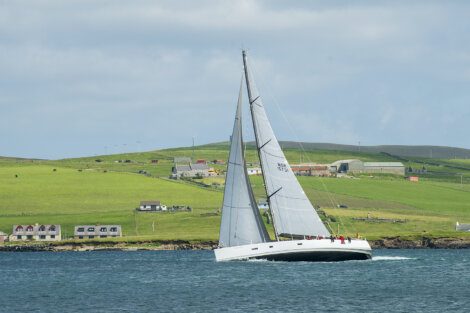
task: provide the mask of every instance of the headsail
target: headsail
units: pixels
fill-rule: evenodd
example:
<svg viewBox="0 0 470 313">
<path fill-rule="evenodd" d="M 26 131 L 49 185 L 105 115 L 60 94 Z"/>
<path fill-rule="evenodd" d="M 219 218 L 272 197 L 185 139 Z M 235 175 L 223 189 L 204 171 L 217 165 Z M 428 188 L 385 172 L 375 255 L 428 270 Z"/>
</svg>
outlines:
<svg viewBox="0 0 470 313">
<path fill-rule="evenodd" d="M 248 177 L 246 170 L 243 147 L 241 114 L 242 96 L 242 86 L 241 84 L 236 114 L 231 141 L 229 159 L 227 169 L 222 213 L 219 242 L 219 247 L 226 247 L 265 242 L 269 241 L 269 236 L 264 225 L 257 206 Z"/>
<path fill-rule="evenodd" d="M 267 194 L 277 236 L 314 236 L 318 235 L 329 236 L 330 234 L 310 202 L 291 169 L 279 144 L 275 136 L 267 116 L 262 102 L 247 64 L 246 54 L 243 50 L 243 57 L 247 87 L 255 136 Z"/>
</svg>

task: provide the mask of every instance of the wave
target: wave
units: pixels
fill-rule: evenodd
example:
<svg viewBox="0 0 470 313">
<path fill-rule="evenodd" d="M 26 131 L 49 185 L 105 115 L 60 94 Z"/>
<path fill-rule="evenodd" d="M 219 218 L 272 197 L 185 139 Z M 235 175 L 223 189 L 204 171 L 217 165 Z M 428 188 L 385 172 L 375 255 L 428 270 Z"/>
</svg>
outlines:
<svg viewBox="0 0 470 313">
<path fill-rule="evenodd" d="M 372 261 L 391 261 L 408 260 L 416 260 L 417 258 L 406 257 L 398 256 L 373 256 L 372 259 Z"/>
</svg>

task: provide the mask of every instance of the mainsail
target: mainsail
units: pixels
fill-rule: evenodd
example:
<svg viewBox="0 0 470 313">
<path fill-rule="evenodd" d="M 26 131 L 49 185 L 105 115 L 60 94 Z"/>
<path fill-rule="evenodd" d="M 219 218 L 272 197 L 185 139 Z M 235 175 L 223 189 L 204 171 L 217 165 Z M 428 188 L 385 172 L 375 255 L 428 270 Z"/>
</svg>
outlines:
<svg viewBox="0 0 470 313">
<path fill-rule="evenodd" d="M 329 236 L 330 234 L 305 194 L 286 159 L 275 136 L 267 116 L 259 94 L 255 85 L 247 63 L 246 52 L 243 50 L 243 59 L 250 106 L 257 147 L 263 174 L 268 199 L 276 233 L 279 236 L 316 236 L 318 235 Z"/>
<path fill-rule="evenodd" d="M 246 170 L 243 147 L 241 115 L 242 95 L 242 85 L 240 89 L 236 114 L 231 141 L 229 159 L 227 169 L 222 213 L 219 242 L 219 247 L 226 247 L 265 242 L 270 241 L 269 236 L 264 225 L 257 206 L 248 177 Z"/>
</svg>

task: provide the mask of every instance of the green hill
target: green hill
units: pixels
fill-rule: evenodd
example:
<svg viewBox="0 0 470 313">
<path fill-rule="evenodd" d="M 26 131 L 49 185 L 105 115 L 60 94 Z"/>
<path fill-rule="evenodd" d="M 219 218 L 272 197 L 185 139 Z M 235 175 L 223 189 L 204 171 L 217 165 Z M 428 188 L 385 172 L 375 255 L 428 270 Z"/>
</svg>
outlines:
<svg viewBox="0 0 470 313">
<path fill-rule="evenodd" d="M 285 148 L 299 148 L 300 144 L 305 150 L 329 150 L 355 152 L 361 152 L 373 154 L 377 154 L 384 153 L 402 157 L 448 159 L 470 159 L 470 149 L 459 148 L 455 147 L 420 145 L 384 145 L 372 146 L 346 145 L 326 143 L 313 143 L 303 142 L 301 143 L 289 141 L 280 141 L 281 145 Z"/>
<path fill-rule="evenodd" d="M 127 239 L 217 240 L 220 216 L 215 214 L 221 205 L 223 189 L 210 183 L 224 179 L 207 179 L 194 182 L 168 180 L 173 164 L 173 157 L 184 156 L 205 160 L 228 159 L 228 143 L 218 143 L 209 145 L 144 152 L 58 160 L 33 160 L 13 158 L 0 158 L 0 230 L 9 233 L 13 224 L 57 223 L 62 225 L 64 237 L 72 235 L 74 224 L 121 224 Z M 470 223 L 470 160 L 407 157 L 378 152 L 304 148 L 305 151 L 283 143 L 285 154 L 291 163 L 307 162 L 328 163 L 341 159 L 357 158 L 366 161 L 394 161 L 398 159 L 414 168 L 426 167 L 427 173 L 421 175 L 420 183 L 413 183 L 396 176 L 385 175 L 370 177 L 364 175 L 351 179 L 300 177 L 300 181 L 311 201 L 325 213 L 323 217 L 333 230 L 352 235 L 359 233 L 371 239 L 392 236 L 404 236 L 414 238 L 425 235 L 430 236 L 462 237 L 468 234 L 454 232 L 455 221 Z M 157 199 L 168 205 L 190 205 L 194 212 L 180 213 L 134 213 L 139 201 Z M 256 195 L 260 199 L 265 197 L 261 177 L 251 177 Z M 258 163 L 256 152 L 249 144 L 246 151 L 247 162 Z M 224 165 L 213 165 L 222 170 L 226 169 Z M 347 208 L 337 208 L 338 204 L 346 204 Z"/>
</svg>

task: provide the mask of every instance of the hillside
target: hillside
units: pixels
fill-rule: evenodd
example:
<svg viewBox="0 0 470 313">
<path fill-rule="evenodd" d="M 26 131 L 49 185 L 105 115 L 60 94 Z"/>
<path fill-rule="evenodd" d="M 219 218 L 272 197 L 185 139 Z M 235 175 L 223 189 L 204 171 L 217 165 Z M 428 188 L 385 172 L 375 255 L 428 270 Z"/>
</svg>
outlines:
<svg viewBox="0 0 470 313">
<path fill-rule="evenodd" d="M 402 157 L 440 159 L 470 159 L 470 149 L 459 148 L 455 147 L 420 145 L 390 145 L 368 146 L 347 145 L 327 143 L 313 143 L 303 142 L 301 143 L 289 141 L 280 141 L 283 148 L 299 148 L 300 144 L 302 145 L 305 150 L 329 150 L 355 152 L 361 152 L 375 154 L 385 153 Z"/>
<path fill-rule="evenodd" d="M 80 171 L 74 169 L 32 164 L 17 165 L 0 167 L 0 230 L 10 233 L 12 224 L 54 223 L 61 224 L 65 236 L 73 235 L 73 226 L 80 224 L 122 224 L 125 236 L 152 236 L 159 239 L 168 239 L 173 238 L 202 240 L 213 239 L 218 227 L 217 216 L 205 217 L 201 214 L 212 212 L 218 207 L 222 196 L 220 192 L 199 188 L 179 182 L 148 177 L 130 173 L 105 172 L 93 169 Z M 134 209 L 138 206 L 141 200 L 150 200 L 158 199 L 169 205 L 190 205 L 193 209 L 193 213 L 165 214 L 161 215 L 151 214 L 136 214 Z M 155 222 L 155 232 L 151 224 Z"/>
<path fill-rule="evenodd" d="M 57 223 L 63 225 L 64 237 L 71 236 L 75 224 L 122 224 L 125 236 L 124 240 L 217 240 L 220 217 L 217 213 L 222 201 L 222 188 L 211 185 L 215 180 L 207 179 L 194 182 L 168 180 L 174 156 L 187 156 L 205 160 L 226 159 L 228 155 L 227 142 L 190 148 L 181 148 L 144 152 L 59 160 L 32 160 L 0 157 L 0 230 L 10 234 L 12 224 Z M 412 183 L 401 178 L 388 175 L 370 177 L 361 175 L 353 179 L 303 177 L 299 179 L 311 201 L 325 213 L 323 217 L 333 230 L 352 235 L 357 233 L 373 239 L 395 236 L 418 238 L 424 235 L 434 237 L 464 237 L 469 234 L 454 232 L 455 221 L 470 223 L 470 170 L 470 159 L 399 158 L 409 166 L 416 168 L 426 167 L 429 171 L 422 175 L 419 183 Z M 282 143 L 290 163 L 309 162 L 330 163 L 339 159 L 360 159 L 364 161 L 396 161 L 397 155 L 359 151 L 306 149 L 302 151 Z M 168 205 L 188 205 L 194 208 L 192 213 L 135 213 L 134 209 L 140 201 L 158 199 Z M 257 199 L 265 198 L 261 177 L 251 177 Z M 246 153 L 247 162 L 257 163 L 257 155 L 252 146 L 248 146 Z M 223 183 L 223 178 L 215 178 L 218 184 Z M 346 204 L 347 208 L 337 208 L 338 204 Z M 221 170 L 225 170 L 225 165 L 216 165 Z"/>
</svg>

